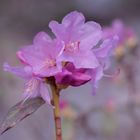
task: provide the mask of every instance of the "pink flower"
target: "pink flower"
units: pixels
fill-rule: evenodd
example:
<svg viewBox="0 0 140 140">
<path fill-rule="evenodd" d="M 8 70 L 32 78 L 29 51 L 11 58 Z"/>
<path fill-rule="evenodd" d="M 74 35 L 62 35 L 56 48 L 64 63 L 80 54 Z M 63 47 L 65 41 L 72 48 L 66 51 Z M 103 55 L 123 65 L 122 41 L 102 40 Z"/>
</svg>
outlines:
<svg viewBox="0 0 140 140">
<path fill-rule="evenodd" d="M 109 57 L 113 54 L 114 50 L 117 46 L 119 40 L 118 36 L 115 35 L 111 37 L 104 40 L 103 41 L 100 46 L 101 47 L 95 48 L 94 47 L 93 52 L 102 66 L 103 67 L 106 69 L 109 67 L 110 61 Z"/>
<path fill-rule="evenodd" d="M 94 88 L 97 88 L 99 80 L 104 76 L 108 76 L 105 74 L 104 75 L 104 71 L 109 68 L 110 64 L 110 59 L 108 58 L 112 55 L 113 51 L 116 47 L 119 39 L 118 36 L 115 36 L 111 37 L 107 39 L 106 39 L 101 43 L 100 47 L 96 48 L 93 49 L 93 51 L 98 60 L 100 64 L 98 68 L 97 66 L 97 68 L 88 70 L 90 75 L 91 75 L 92 79 L 91 82 Z M 113 75 L 109 75 L 109 77 L 112 77 L 117 75 L 115 74 Z"/>
<path fill-rule="evenodd" d="M 23 67 L 12 67 L 7 64 L 4 65 L 4 69 L 13 73 L 25 79 L 26 80 L 25 89 L 23 96 L 24 96 L 24 100 L 38 96 L 41 96 L 44 100 L 50 104 L 50 98 L 48 90 L 45 83 L 45 78 L 53 76 L 55 79 L 56 84 L 64 85 L 64 87 L 70 86 L 79 86 L 84 84 L 90 81 L 93 83 L 94 87 L 96 87 L 99 80 L 105 75 L 104 72 L 109 66 L 109 57 L 112 53 L 117 44 L 118 38 L 115 34 L 116 34 L 116 30 L 108 29 L 111 31 L 111 35 L 107 35 L 106 37 L 102 35 L 102 31 L 100 25 L 95 22 L 91 21 L 85 22 L 85 19 L 82 13 L 75 11 L 70 13 L 64 17 L 61 24 L 55 21 L 51 21 L 49 25 L 56 37 L 57 38 L 53 39 L 49 35 L 44 32 L 38 33 L 33 40 L 33 44 L 24 47 L 19 51 L 17 53 L 18 57 L 25 66 Z"/>
<path fill-rule="evenodd" d="M 56 36 L 63 44 L 63 52 L 61 56 L 60 55 L 60 60 L 66 62 L 72 62 L 76 68 L 95 68 L 99 65 L 98 61 L 95 56 L 94 53 L 91 52 L 92 47 L 96 45 L 98 43 L 102 36 L 102 33 L 100 25 L 95 22 L 91 21 L 89 21 L 85 23 L 85 19 L 82 13 L 80 13 L 76 11 L 70 13 L 64 17 L 61 24 L 55 21 L 51 21 L 49 25 L 49 26 L 52 30 L 52 31 Z"/>
<path fill-rule="evenodd" d="M 32 98 L 40 96 L 41 97 L 49 104 L 50 104 L 50 99 L 49 92 L 46 85 L 45 80 L 45 79 L 38 77 L 40 76 L 35 76 L 32 72 L 32 68 L 30 66 L 20 67 L 13 67 L 9 66 L 6 62 L 4 65 L 4 70 L 7 71 L 8 71 L 18 76 L 23 78 L 26 81 L 25 84 L 23 95 L 23 101 L 27 100 L 28 98 Z"/>
<path fill-rule="evenodd" d="M 119 45 L 120 45 L 124 44 L 126 41 L 132 37 L 132 39 L 135 35 L 134 30 L 133 32 L 132 28 L 129 27 L 124 25 L 124 23 L 120 20 L 115 20 L 111 23 L 113 24 L 109 27 L 104 27 L 103 30 L 103 37 L 104 39 L 109 38 L 115 35 L 118 35 L 119 39 L 119 43 L 118 41 Z"/>
<path fill-rule="evenodd" d="M 84 84 L 90 81 L 91 80 L 94 87 L 97 87 L 97 84 L 100 79 L 105 75 L 104 72 L 104 70 L 108 68 L 110 63 L 109 58 L 111 55 L 116 46 L 118 41 L 118 37 L 116 36 L 109 38 L 105 40 L 100 44 L 98 48 L 93 48 L 92 52 L 96 57 L 99 63 L 99 66 L 95 68 L 91 69 L 87 69 L 83 68 L 79 69 L 76 69 L 74 65 L 71 63 L 66 64 L 66 65 L 63 69 L 61 73 L 58 73 L 55 77 L 57 83 L 59 84 L 75 86 L 79 86 Z M 91 59 L 90 61 L 92 61 Z"/>
<path fill-rule="evenodd" d="M 44 77 L 54 76 L 56 74 L 62 70 L 61 62 L 59 61 L 58 60 L 59 55 L 61 55 L 61 46 L 62 46 L 59 41 L 55 40 L 53 40 L 44 32 L 39 32 L 35 37 L 33 41 L 33 45 L 26 46 L 21 49 L 21 50 L 17 52 L 17 54 L 21 61 L 28 65 L 32 67 L 34 75 L 38 75 Z"/>
</svg>

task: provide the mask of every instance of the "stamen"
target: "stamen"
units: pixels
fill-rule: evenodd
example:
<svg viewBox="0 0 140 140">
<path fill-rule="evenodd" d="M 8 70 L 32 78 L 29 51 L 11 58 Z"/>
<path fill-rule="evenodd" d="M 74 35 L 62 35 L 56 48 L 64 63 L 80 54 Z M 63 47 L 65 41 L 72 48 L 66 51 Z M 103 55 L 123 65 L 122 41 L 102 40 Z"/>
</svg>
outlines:
<svg viewBox="0 0 140 140">
<path fill-rule="evenodd" d="M 77 51 L 78 49 L 79 51 L 79 47 L 80 43 L 79 41 L 71 43 L 70 43 L 66 45 L 64 51 L 73 52 Z"/>
<path fill-rule="evenodd" d="M 27 87 L 25 91 L 27 91 L 25 92 L 30 94 L 37 88 L 38 84 L 38 80 L 36 79 L 31 79 L 26 85 Z"/>
<path fill-rule="evenodd" d="M 43 65 L 49 68 L 50 67 L 56 66 L 54 65 L 56 64 L 55 60 L 51 59 L 46 59 L 48 60 L 44 61 Z"/>
</svg>

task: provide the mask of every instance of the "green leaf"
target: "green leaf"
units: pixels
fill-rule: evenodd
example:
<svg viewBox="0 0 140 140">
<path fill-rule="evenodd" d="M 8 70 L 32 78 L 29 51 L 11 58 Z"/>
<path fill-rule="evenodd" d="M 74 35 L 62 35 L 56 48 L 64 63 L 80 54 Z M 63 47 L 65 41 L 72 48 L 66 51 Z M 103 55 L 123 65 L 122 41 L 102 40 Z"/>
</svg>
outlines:
<svg viewBox="0 0 140 140">
<path fill-rule="evenodd" d="M 42 98 L 39 97 L 30 99 L 26 100 L 23 104 L 23 101 L 22 101 L 18 103 L 10 109 L 5 118 L 3 122 L 0 127 L 0 133 L 1 135 L 7 131 L 8 130 L 12 128 L 18 123 L 24 119 L 28 116 L 35 112 L 38 108 L 42 106 L 45 102 Z"/>
</svg>

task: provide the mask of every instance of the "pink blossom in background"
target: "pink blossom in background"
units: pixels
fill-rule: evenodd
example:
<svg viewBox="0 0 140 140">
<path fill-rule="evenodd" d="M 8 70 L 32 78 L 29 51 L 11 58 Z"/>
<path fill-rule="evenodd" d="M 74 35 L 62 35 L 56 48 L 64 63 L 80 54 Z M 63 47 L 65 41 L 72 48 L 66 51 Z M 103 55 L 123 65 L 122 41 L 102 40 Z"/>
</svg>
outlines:
<svg viewBox="0 0 140 140">
<path fill-rule="evenodd" d="M 111 25 L 112 26 L 104 27 L 103 30 L 103 38 L 106 38 L 104 39 L 111 37 L 115 35 L 118 35 L 119 39 L 119 45 L 123 44 L 128 40 L 135 37 L 136 36 L 135 33 L 132 28 L 125 25 L 124 24 L 121 20 L 114 20 Z"/>
</svg>

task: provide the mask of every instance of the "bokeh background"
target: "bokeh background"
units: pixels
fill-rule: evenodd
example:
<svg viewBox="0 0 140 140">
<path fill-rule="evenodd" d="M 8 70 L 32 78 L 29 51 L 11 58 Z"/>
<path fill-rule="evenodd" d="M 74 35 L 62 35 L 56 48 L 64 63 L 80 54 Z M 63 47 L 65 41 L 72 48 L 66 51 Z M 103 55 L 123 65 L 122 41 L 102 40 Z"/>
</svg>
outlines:
<svg viewBox="0 0 140 140">
<path fill-rule="evenodd" d="M 136 140 L 140 140 L 140 85 L 140 71 L 139 42 L 134 49 L 124 54 L 125 56 L 119 62 L 115 57 L 112 63 L 115 68 L 121 67 L 120 75 L 115 80 L 110 78 L 104 78 L 100 83 L 97 93 L 93 96 L 91 93 L 91 86 L 87 84 L 79 88 L 75 88 L 71 87 L 62 92 L 61 97 L 65 104 L 62 110 L 63 124 L 63 134 L 64 140 Z M 137 36 L 138 41 L 140 37 L 140 0 L 63 0 L 0 0 L 0 121 L 1 123 L 9 108 L 15 104 L 20 100 L 23 89 L 23 81 L 20 79 L 8 73 L 4 72 L 2 66 L 4 62 L 8 62 L 12 65 L 20 64 L 18 63 L 15 53 L 21 46 L 31 43 L 34 35 L 40 31 L 46 31 L 51 33 L 48 27 L 49 21 L 55 19 L 59 21 L 70 11 L 77 10 L 81 12 L 85 15 L 87 20 L 93 20 L 99 23 L 103 26 L 108 25 L 115 19 L 120 19 L 127 25 L 132 27 Z M 29 117 L 5 134 L 0 137 L 0 140 L 54 140 L 54 126 L 52 108 L 47 105 L 43 105 L 36 113 Z"/>
</svg>

